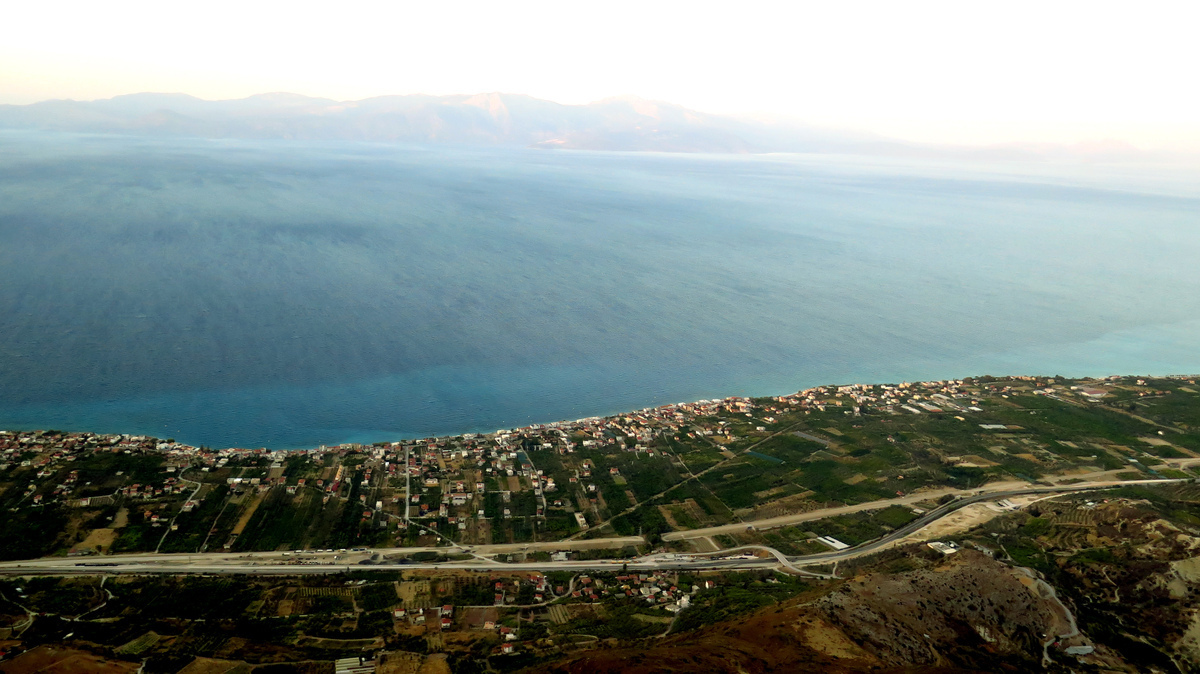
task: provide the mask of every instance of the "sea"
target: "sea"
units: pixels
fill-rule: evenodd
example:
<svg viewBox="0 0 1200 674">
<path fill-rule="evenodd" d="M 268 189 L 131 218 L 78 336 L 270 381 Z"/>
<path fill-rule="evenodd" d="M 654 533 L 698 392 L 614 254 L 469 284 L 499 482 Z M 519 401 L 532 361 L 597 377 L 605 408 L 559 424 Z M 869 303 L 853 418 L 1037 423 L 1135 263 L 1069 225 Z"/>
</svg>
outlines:
<svg viewBox="0 0 1200 674">
<path fill-rule="evenodd" d="M 781 395 L 816 385 L 942 379 L 985 374 L 1146 375 L 1200 372 L 1200 171 L 1185 166 L 1064 162 L 984 162 L 827 155 L 697 155 L 283 141 L 201 140 L 2 130 L 0 137 L 0 427 L 146 434 L 209 447 L 299 448 L 494 430 L 732 395 Z"/>
</svg>

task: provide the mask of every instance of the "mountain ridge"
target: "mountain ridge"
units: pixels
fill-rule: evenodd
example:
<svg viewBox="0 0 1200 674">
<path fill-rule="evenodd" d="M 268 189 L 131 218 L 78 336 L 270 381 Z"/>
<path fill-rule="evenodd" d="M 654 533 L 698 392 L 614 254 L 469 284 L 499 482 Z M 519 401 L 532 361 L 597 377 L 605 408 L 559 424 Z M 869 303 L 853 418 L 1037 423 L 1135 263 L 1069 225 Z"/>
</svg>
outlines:
<svg viewBox="0 0 1200 674">
<path fill-rule="evenodd" d="M 957 147 L 912 143 L 863 132 L 842 131 L 784 122 L 762 121 L 705 113 L 670 103 L 625 94 L 581 105 L 567 105 L 523 94 L 496 92 L 434 96 L 425 94 L 387 95 L 347 101 L 271 91 L 238 99 L 208 100 L 183 93 L 142 92 L 89 101 L 55 99 L 24 105 L 0 105 L 0 128 L 76 132 L 267 140 L 271 139 L 433 143 L 582 150 L 723 153 L 801 152 L 1004 159 L 1080 157 L 1093 160 L 1118 160 L 1153 156 L 1126 144 L 1110 141 L 1063 145 L 1011 143 L 981 147 Z"/>
</svg>

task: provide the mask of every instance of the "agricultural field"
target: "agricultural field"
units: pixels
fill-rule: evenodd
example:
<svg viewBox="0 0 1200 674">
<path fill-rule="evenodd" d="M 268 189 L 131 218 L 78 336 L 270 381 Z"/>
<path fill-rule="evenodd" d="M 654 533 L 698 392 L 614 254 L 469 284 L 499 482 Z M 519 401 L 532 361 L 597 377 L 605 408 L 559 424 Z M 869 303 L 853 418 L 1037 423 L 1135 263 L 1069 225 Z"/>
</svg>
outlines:
<svg viewBox="0 0 1200 674">
<path fill-rule="evenodd" d="M 539 543 L 567 539 L 641 535 L 653 546 L 663 534 L 763 520 L 947 489 L 966 491 L 994 482 L 1044 482 L 1097 478 L 1194 477 L 1200 460 L 1200 388 L 1193 378 L 1116 377 L 1097 380 L 1021 377 L 985 378 L 892 385 L 826 386 L 772 398 L 731 398 L 667 406 L 610 417 L 548 424 L 492 433 L 286 451 L 197 448 L 140 436 L 111 436 L 44 431 L 0 433 L 0 504 L 9 514 L 0 525 L 0 559 L 57 554 L 97 555 L 152 551 L 186 553 Z M 814 526 L 779 532 L 771 535 L 790 549 L 803 550 Z"/>
<path fill-rule="evenodd" d="M 415 663 L 434 653 L 487 668 L 489 659 L 503 672 L 516 660 L 501 657 L 504 643 L 531 643 L 557 635 L 591 635 L 607 633 L 638 635 L 661 633 L 670 627 L 670 613 L 626 596 L 613 576 L 590 578 L 568 574 L 376 573 L 294 578 L 194 577 L 11 578 L 0 580 L 0 604 L 0 625 L 19 625 L 19 651 L 32 654 L 17 662 L 38 662 L 50 656 L 48 648 L 69 650 L 73 658 L 85 655 L 107 662 L 112 671 L 167 672 L 218 666 L 216 660 L 237 659 L 250 667 L 283 661 L 316 663 L 381 651 L 410 654 Z M 655 587 L 660 599 L 677 576 L 625 579 L 625 585 Z M 551 606 L 572 617 L 556 622 Z M 607 616 L 599 622 L 584 618 L 598 611 Z M 613 606 L 612 616 L 603 609 L 604 603 Z"/>
<path fill-rule="evenodd" d="M 495 561 L 549 562 L 555 549 L 525 544 L 641 535 L 643 544 L 571 551 L 573 559 L 614 559 L 607 573 L 361 570 L 324 576 L 256 577 L 85 576 L 0 578 L 0 634 L 17 671 L 75 661 L 103 671 L 330 671 L 338 658 L 378 657 L 381 671 L 514 671 L 629 648 L 667 648 L 655 657 L 742 657 L 718 645 L 800 625 L 851 655 L 864 642 L 882 654 L 893 648 L 855 624 L 852 611 L 902 612 L 919 601 L 872 605 L 875 579 L 884 577 L 899 597 L 939 591 L 938 579 L 960 574 L 997 589 L 995 595 L 1025 602 L 1021 568 L 1036 570 L 1079 610 L 1080 629 L 1106 648 L 1098 665 L 1116 670 L 1140 657 L 1165 672 L 1181 658 L 1200 661 L 1200 647 L 1182 636 L 1200 584 L 1193 552 L 1200 543 L 1200 473 L 1200 388 L 1192 378 L 983 378 L 950 382 L 824 387 L 782 397 L 704 401 L 603 418 L 472 435 L 295 451 L 211 450 L 140 437 L 34 432 L 0 434 L 0 558 L 52 555 L 103 556 L 124 551 L 177 553 L 321 550 L 362 560 L 448 561 L 471 558 L 449 543 L 508 545 Z M 1188 482 L 1038 500 L 945 530 L 953 555 L 915 541 L 870 557 L 840 562 L 837 581 L 773 571 L 626 573 L 619 560 L 652 551 L 704 551 L 761 544 L 795 556 L 876 540 L 943 502 L 991 483 L 1057 484 L 1147 477 L 1189 478 Z M 1004 656 L 1015 671 L 1040 661 L 1042 645 L 1013 635 Z M 971 668 L 990 661 L 953 638 L 938 657 Z M 993 619 L 935 594 L 955 624 Z M 986 624 L 1000 631 L 1028 617 L 1028 610 Z M 1131 609 L 1144 628 L 1133 634 L 1118 617 Z M 898 618 L 927 629 L 925 615 Z M 1064 644 L 1093 643 L 1078 635 Z"/>
<path fill-rule="evenodd" d="M 799 576 L 779 570 L 723 571 L 591 572 L 508 573 L 461 571 L 360 572 L 298 577 L 20 577 L 0 579 L 0 629 L 8 629 L 10 656 L 0 661 L 0 671 L 34 671 L 53 662 L 75 662 L 98 671 L 164 673 L 208 671 L 329 672 L 335 661 L 361 657 L 394 668 L 376 671 L 549 672 L 567 661 L 643 652 L 684 667 L 699 658 L 768 658 L 781 647 L 788 662 L 827 663 L 829 643 L 846 667 L 863 667 L 877 657 L 922 668 L 930 657 L 977 670 L 990 658 L 1000 658 L 1011 671 L 1034 669 L 1045 652 L 1061 661 L 1075 648 L 1091 654 L 1088 662 L 1107 671 L 1131 671 L 1148 666 L 1171 672 L 1171 663 L 1200 663 L 1200 648 L 1186 634 L 1200 594 L 1200 569 L 1194 553 L 1200 538 L 1200 486 L 1190 483 L 1051 497 L 1001 515 L 945 540 L 956 545 L 952 555 L 918 542 L 842 563 L 835 579 Z M 912 515 L 903 508 L 890 508 L 822 521 L 822 533 L 850 541 L 903 525 Z M 1061 606 L 1070 606 L 1080 631 L 1043 651 L 1043 640 L 1006 637 L 1001 647 L 961 638 L 954 627 L 966 619 L 991 635 L 1032 629 L 1065 631 Z M 807 539 L 796 531 L 780 529 L 761 534 L 802 545 Z M 906 649 L 911 637 L 939 650 L 932 654 Z M 1063 601 L 1036 589 L 1037 577 L 1056 589 Z M 877 630 L 882 619 L 893 629 Z"/>
</svg>

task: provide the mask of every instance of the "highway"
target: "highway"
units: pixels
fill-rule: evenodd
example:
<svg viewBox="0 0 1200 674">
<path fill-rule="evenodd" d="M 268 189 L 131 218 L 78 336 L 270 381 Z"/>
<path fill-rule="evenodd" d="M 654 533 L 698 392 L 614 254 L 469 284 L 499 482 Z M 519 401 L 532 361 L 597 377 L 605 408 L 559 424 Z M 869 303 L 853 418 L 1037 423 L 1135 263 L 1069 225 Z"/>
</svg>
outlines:
<svg viewBox="0 0 1200 674">
<path fill-rule="evenodd" d="M 743 533 L 751 526 L 756 532 L 830 517 L 866 511 L 879 510 L 895 505 L 910 506 L 921 501 L 935 500 L 945 496 L 959 496 L 972 492 L 950 488 L 943 488 L 910 494 L 906 496 L 832 508 L 827 508 L 799 513 L 711 527 L 671 532 L 663 535 L 663 539 L 669 541 L 703 538 L 718 535 Z M 981 488 L 989 492 L 1005 492 L 1027 486 L 1028 482 L 1006 482 L 989 484 Z"/>
<path fill-rule="evenodd" d="M 1073 485 L 1059 485 L 1044 487 L 1032 487 L 993 492 L 984 491 L 952 501 L 895 530 L 884 537 L 844 550 L 789 557 L 789 561 L 796 566 L 826 564 L 871 554 L 883 549 L 955 511 L 971 504 L 991 500 L 999 500 L 1022 495 L 1067 493 L 1102 490 L 1140 484 L 1166 484 L 1191 481 L 1188 479 L 1147 479 L 1145 480 L 1090 482 Z"/>
<path fill-rule="evenodd" d="M 974 503 L 1033 494 L 1057 494 L 1102 490 L 1137 484 L 1167 484 L 1189 481 L 1178 479 L 1086 482 L 1077 484 L 1007 489 L 998 491 L 977 490 L 941 506 L 881 538 L 848 549 L 802 556 L 787 556 L 768 546 L 750 546 L 710 553 L 660 553 L 629 559 L 513 563 L 496 561 L 488 555 L 539 550 L 560 550 L 589 547 L 617 548 L 645 543 L 639 537 L 506 545 L 377 549 L 344 551 L 282 552 L 111 555 L 92 557 L 58 557 L 0 562 L 0 575 L 195 574 L 302 575 L 387 570 L 462 570 L 488 572 L 611 571 L 624 568 L 630 571 L 756 569 L 785 567 L 791 572 L 817 576 L 828 575 L 804 569 L 808 566 L 826 565 L 880 551 L 953 512 Z M 423 562 L 396 559 L 419 552 L 472 555 L 471 559 L 459 561 Z"/>
</svg>

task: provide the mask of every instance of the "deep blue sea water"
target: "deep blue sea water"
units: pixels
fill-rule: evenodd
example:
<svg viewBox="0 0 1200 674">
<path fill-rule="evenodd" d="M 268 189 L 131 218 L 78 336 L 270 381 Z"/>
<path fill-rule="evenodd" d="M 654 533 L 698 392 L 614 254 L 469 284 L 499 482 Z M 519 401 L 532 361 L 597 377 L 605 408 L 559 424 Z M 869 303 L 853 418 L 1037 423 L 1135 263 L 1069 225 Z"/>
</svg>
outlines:
<svg viewBox="0 0 1200 674">
<path fill-rule="evenodd" d="M 299 447 L 495 429 L 734 394 L 779 394 L 818 384 L 943 378 L 988 373 L 1099 374 L 1200 372 L 1200 174 L 1179 169 L 1051 165 L 976 165 L 825 156 L 703 156 L 155 139 L 2 132 L 0 136 L 0 427 L 144 433 L 212 446 Z"/>
</svg>

